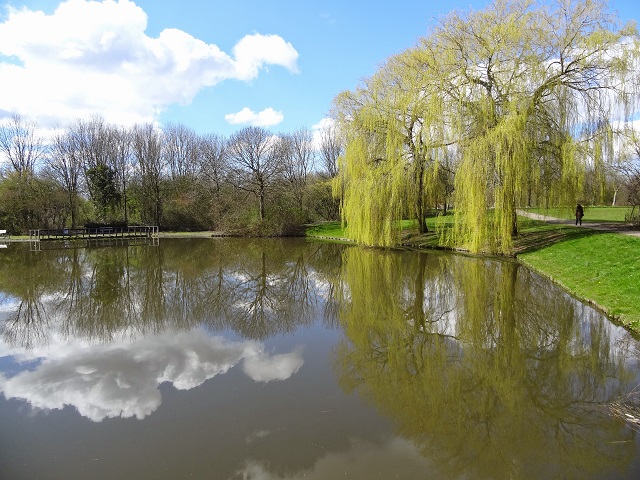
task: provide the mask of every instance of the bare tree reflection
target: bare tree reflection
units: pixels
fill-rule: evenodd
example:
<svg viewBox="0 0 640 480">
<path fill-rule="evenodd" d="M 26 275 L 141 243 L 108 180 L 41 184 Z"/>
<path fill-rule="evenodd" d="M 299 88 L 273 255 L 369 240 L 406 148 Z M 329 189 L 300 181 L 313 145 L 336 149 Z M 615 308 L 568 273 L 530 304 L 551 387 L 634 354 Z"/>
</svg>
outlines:
<svg viewBox="0 0 640 480">
<path fill-rule="evenodd" d="M 306 266 L 304 249 L 285 249 L 282 244 L 272 244 L 267 252 L 264 241 L 248 246 L 245 251 L 247 255 L 240 261 L 230 277 L 231 307 L 227 312 L 230 327 L 247 338 L 262 339 L 278 333 L 291 332 L 301 325 L 309 323 L 312 319 L 311 311 L 315 308 L 316 302 L 310 283 L 310 276 Z"/>
<path fill-rule="evenodd" d="M 13 255 L 3 255 L 3 265 L 0 271 L 0 286 L 5 295 L 17 299 L 17 306 L 6 321 L 0 325 L 0 332 L 5 342 L 14 347 L 32 348 L 37 345 L 49 343 L 49 326 L 51 322 L 50 314 L 44 303 L 44 297 L 53 298 L 57 290 L 58 279 L 64 276 L 55 256 L 44 254 L 37 259 L 26 248 L 18 250 Z"/>
<path fill-rule="evenodd" d="M 0 332 L 5 341 L 10 345 L 31 349 L 35 346 L 48 343 L 48 317 L 44 307 L 38 298 L 29 297 L 25 300 L 21 301 L 14 315 L 9 318 L 4 324 L 0 325 Z"/>
<path fill-rule="evenodd" d="M 119 245 L 105 248 L 72 248 L 34 253 L 26 252 L 18 256 L 22 271 L 20 288 L 8 289 L 12 279 L 0 277 L 0 289 L 13 294 L 21 302 L 11 321 L 3 323 L 2 332 L 7 340 L 30 348 L 43 343 L 53 327 L 64 336 L 109 343 L 117 336 L 128 335 L 133 338 L 144 334 L 161 332 L 166 329 L 185 330 L 204 324 L 213 331 L 231 329 L 248 338 L 261 339 L 279 333 L 291 331 L 314 320 L 320 299 L 313 284 L 315 272 L 310 266 L 308 257 L 318 248 L 300 241 L 273 240 L 247 241 L 231 239 L 227 241 L 163 241 L 160 247 Z M 48 268 L 48 262 L 52 262 L 56 268 Z M 44 268 L 48 273 L 45 277 L 40 273 Z"/>
</svg>

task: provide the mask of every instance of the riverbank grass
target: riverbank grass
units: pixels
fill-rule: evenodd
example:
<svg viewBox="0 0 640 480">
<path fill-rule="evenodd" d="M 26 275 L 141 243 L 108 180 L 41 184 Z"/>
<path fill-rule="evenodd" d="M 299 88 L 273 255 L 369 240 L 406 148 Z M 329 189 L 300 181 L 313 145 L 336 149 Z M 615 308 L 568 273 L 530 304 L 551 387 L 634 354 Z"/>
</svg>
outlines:
<svg viewBox="0 0 640 480">
<path fill-rule="evenodd" d="M 345 238 L 344 231 L 342 227 L 341 222 L 337 221 L 332 222 L 324 222 L 315 224 L 308 226 L 305 231 L 305 235 L 310 237 L 333 238 Z"/>
<path fill-rule="evenodd" d="M 547 276 L 578 297 L 591 301 L 622 324 L 637 332 L 640 331 L 640 253 L 640 238 L 613 233 L 590 232 L 590 234 L 562 241 L 519 255 L 518 258 L 524 263 Z"/>
</svg>

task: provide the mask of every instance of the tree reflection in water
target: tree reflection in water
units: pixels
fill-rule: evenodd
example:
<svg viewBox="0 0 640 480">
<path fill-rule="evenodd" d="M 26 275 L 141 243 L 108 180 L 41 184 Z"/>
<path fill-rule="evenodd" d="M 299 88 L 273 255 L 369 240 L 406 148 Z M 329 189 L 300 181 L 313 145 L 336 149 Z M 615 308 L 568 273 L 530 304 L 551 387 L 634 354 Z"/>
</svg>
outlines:
<svg viewBox="0 0 640 480">
<path fill-rule="evenodd" d="M 280 240 L 228 241 L 213 242 L 181 240 L 180 246 L 163 239 L 163 243 L 177 248 L 153 248 L 123 245 L 94 249 L 43 250 L 37 254 L 25 251 L 15 257 L 11 269 L 1 269 L 0 288 L 9 297 L 17 299 L 18 307 L 0 327 L 4 340 L 10 345 L 29 348 L 46 343 L 52 332 L 46 325 L 56 324 L 64 335 L 107 343 L 123 331 L 128 331 L 132 338 L 151 333 L 160 333 L 168 329 L 186 330 L 204 324 L 214 331 L 232 330 L 246 338 L 260 340 L 279 333 L 289 332 L 314 320 L 320 290 L 313 283 L 318 279 L 309 271 L 314 262 L 340 262 L 339 255 L 327 256 L 324 246 Z"/>
<path fill-rule="evenodd" d="M 635 454 L 634 432 L 607 413 L 605 405 L 631 389 L 637 378 L 628 365 L 625 350 L 612 347 L 609 322 L 590 309 L 582 306 L 538 276 L 514 262 L 485 261 L 461 256 L 389 252 L 352 248 L 344 251 L 339 318 L 348 337 L 336 350 L 336 368 L 344 389 L 357 391 L 371 401 L 380 411 L 394 419 L 399 435 L 412 440 L 451 477 L 490 478 L 534 477 L 539 478 L 575 477 L 577 471 L 594 473 L 611 470 L 612 466 L 628 464 Z"/>
<path fill-rule="evenodd" d="M 293 240 L 163 240 L 159 247 L 124 246 L 101 249 L 69 249 L 34 253 L 17 249 L 0 271 L 0 292 L 17 305 L 0 324 L 2 338 L 10 346 L 28 349 L 47 344 L 51 334 L 103 344 L 165 332 L 189 332 L 202 326 L 209 332 L 232 331 L 248 340 L 262 340 L 312 324 L 320 317 L 330 329 L 340 325 L 346 337 L 334 350 L 335 370 L 345 391 L 358 391 L 396 425 L 398 435 L 413 442 L 442 471 L 453 477 L 573 477 L 577 472 L 595 475 L 629 464 L 636 457 L 635 433 L 609 414 L 606 406 L 624 396 L 636 383 L 637 345 L 632 338 L 611 339 L 612 325 L 593 310 L 578 303 L 540 277 L 513 262 L 490 261 L 449 254 L 383 251 Z M 263 363 L 246 366 L 255 377 L 262 374 Z"/>
</svg>

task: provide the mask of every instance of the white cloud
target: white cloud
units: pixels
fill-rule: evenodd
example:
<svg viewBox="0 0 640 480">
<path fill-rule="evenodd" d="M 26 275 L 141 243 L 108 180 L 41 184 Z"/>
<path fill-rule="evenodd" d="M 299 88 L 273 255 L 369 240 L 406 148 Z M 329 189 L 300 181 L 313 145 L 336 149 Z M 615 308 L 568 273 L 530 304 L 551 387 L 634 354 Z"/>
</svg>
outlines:
<svg viewBox="0 0 640 480">
<path fill-rule="evenodd" d="M 0 296 L 0 313 L 8 313 L 6 314 L 12 313 L 16 311 L 20 304 L 20 300 L 17 298 L 3 293 Z"/>
<path fill-rule="evenodd" d="M 326 129 L 334 128 L 336 124 L 335 120 L 331 118 L 325 117 L 317 123 L 312 126 L 313 144 L 315 151 L 320 149 L 322 134 Z"/>
<path fill-rule="evenodd" d="M 155 411 L 161 403 L 160 383 L 169 382 L 178 390 L 192 389 L 217 375 L 225 373 L 244 359 L 244 370 L 251 379 L 262 382 L 284 380 L 296 373 L 303 363 L 300 348 L 288 354 L 270 355 L 265 353 L 263 344 L 255 342 L 232 342 L 220 337 L 209 337 L 204 330 L 195 329 L 184 333 L 171 332 L 144 338 L 136 342 L 127 341 L 124 332 L 121 340 L 108 345 L 94 346 L 82 342 L 70 343 L 55 335 L 48 346 L 31 351 L 20 348 L 10 349 L 5 345 L 0 348 L 1 356 L 9 355 L 22 362 L 38 362 L 36 367 L 8 378 L 0 374 L 0 391 L 7 399 L 14 398 L 26 400 L 35 409 L 62 409 L 66 404 L 75 407 L 80 414 L 96 422 L 111 417 L 136 417 L 141 419 Z"/>
<path fill-rule="evenodd" d="M 239 78 L 249 80 L 255 77 L 258 73 L 259 69 L 263 68 L 266 64 L 278 65 L 286 68 L 292 72 L 298 73 L 297 63 L 298 53 L 290 43 L 286 42 L 280 37 L 276 35 L 265 35 L 255 34 L 246 36 L 233 48 L 233 52 L 237 61 Z"/>
<path fill-rule="evenodd" d="M 277 35 L 248 34 L 234 46 L 232 57 L 218 48 L 177 29 L 165 29 L 156 39 L 146 35 L 147 14 L 131 0 L 105 0 L 101 1 L 69 0 L 60 4 L 53 14 L 47 15 L 39 11 L 9 8 L 7 18 L 0 25 L 0 65 L 0 77 L 4 80 L 0 94 L 0 111 L 16 112 L 49 125 L 99 113 L 108 121 L 124 124 L 154 120 L 161 111 L 171 104 L 188 104 L 201 89 L 213 86 L 226 78 L 247 81 L 254 78 L 268 65 L 280 66 L 297 73 L 297 51 Z"/>
<path fill-rule="evenodd" d="M 334 119 L 326 117 L 322 119 L 317 123 L 312 126 L 312 130 L 314 131 L 318 131 L 334 127 L 336 123 Z"/>
<path fill-rule="evenodd" d="M 230 125 L 246 124 L 254 126 L 268 127 L 276 125 L 282 122 L 284 118 L 282 112 L 276 111 L 272 108 L 267 108 L 257 113 L 246 107 L 238 112 L 225 115 L 225 119 Z"/>
</svg>

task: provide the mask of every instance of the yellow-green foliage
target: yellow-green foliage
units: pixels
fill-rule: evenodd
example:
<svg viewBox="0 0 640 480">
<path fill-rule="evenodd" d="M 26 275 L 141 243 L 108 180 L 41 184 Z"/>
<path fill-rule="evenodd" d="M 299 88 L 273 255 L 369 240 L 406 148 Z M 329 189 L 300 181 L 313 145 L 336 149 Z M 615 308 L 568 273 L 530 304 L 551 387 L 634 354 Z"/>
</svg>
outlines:
<svg viewBox="0 0 640 480">
<path fill-rule="evenodd" d="M 347 236 L 365 245 L 390 246 L 396 244 L 399 228 L 397 221 L 401 215 L 404 186 L 403 176 L 397 172 L 403 166 L 393 158 L 381 159 L 376 157 L 375 152 L 370 150 L 363 138 L 353 138 L 347 146 L 345 156 L 341 160 L 344 192 L 342 202 L 342 214 L 346 227 L 345 232 Z"/>
<path fill-rule="evenodd" d="M 512 248 L 512 234 L 515 229 L 517 192 L 524 189 L 531 147 L 524 132 L 526 124 L 526 116 L 516 112 L 500 121 L 495 127 L 473 141 L 465 151 L 456 178 L 456 203 L 466 207 L 458 212 L 459 220 L 456 225 L 457 244 L 463 245 L 473 252 L 487 251 L 492 252 L 510 253 Z M 493 205 L 493 213 L 487 209 L 487 205 Z"/>
<path fill-rule="evenodd" d="M 612 161 L 614 141 L 610 112 L 617 106 L 630 115 L 638 98 L 639 75 L 636 66 L 640 53 L 636 30 L 630 27 L 619 29 L 603 2 L 591 0 L 564 2 L 545 8 L 543 4 L 528 0 L 497 0 L 483 12 L 449 14 L 417 47 L 393 57 L 357 91 L 343 93 L 335 100 L 335 113 L 347 143 L 334 193 L 342 194 L 342 212 L 349 236 L 362 244 L 388 246 L 397 241 L 397 220 L 407 211 L 419 219 L 418 225 L 422 225 L 427 205 L 432 206 L 448 196 L 447 175 L 454 176 L 456 227 L 446 242 L 472 251 L 510 254 L 518 228 L 516 208 L 528 206 L 534 197 L 538 204 L 574 205 L 581 199 L 586 166 L 593 170 L 599 185 L 598 197 L 603 198 L 605 164 Z"/>
<path fill-rule="evenodd" d="M 425 91 L 427 80 L 423 78 L 426 59 L 410 51 L 392 59 L 384 69 L 367 83 L 367 89 L 344 94 L 337 99 L 339 118 L 346 140 L 345 154 L 340 161 L 340 175 L 334 186 L 334 193 L 342 194 L 342 217 L 347 226 L 346 235 L 364 245 L 391 246 L 397 242 L 399 231 L 398 221 L 407 210 L 419 218 L 424 218 L 427 203 L 435 198 L 432 192 L 438 179 L 438 162 L 441 152 L 437 144 L 442 142 L 444 104 L 438 96 Z"/>
<path fill-rule="evenodd" d="M 590 317 L 572 300 L 555 289 L 541 288 L 539 277 L 514 262 L 487 262 L 461 256 L 380 252 L 352 246 L 344 251 L 333 292 L 338 299 L 337 317 L 345 335 L 334 351 L 334 369 L 339 382 L 346 391 L 358 393 L 394 422 L 395 430 L 428 455 L 442 478 L 521 478 L 523 464 L 551 465 L 546 471 L 536 470 L 538 477 L 573 477 L 575 465 L 581 465 L 583 476 L 600 476 L 628 456 L 635 447 L 625 440 L 633 439 L 634 432 L 626 431 L 624 441 L 616 443 L 625 427 L 605 412 L 598 416 L 592 405 L 604 404 L 634 387 L 632 369 L 628 367 L 621 349 L 610 349 L 609 325 L 596 315 Z M 478 458 L 470 464 L 459 459 Z M 567 428 L 557 429 L 561 421 Z M 578 433 L 584 441 L 576 443 Z M 598 425 L 597 430 L 584 425 Z M 602 444 L 609 450 L 602 454 Z"/>
</svg>

